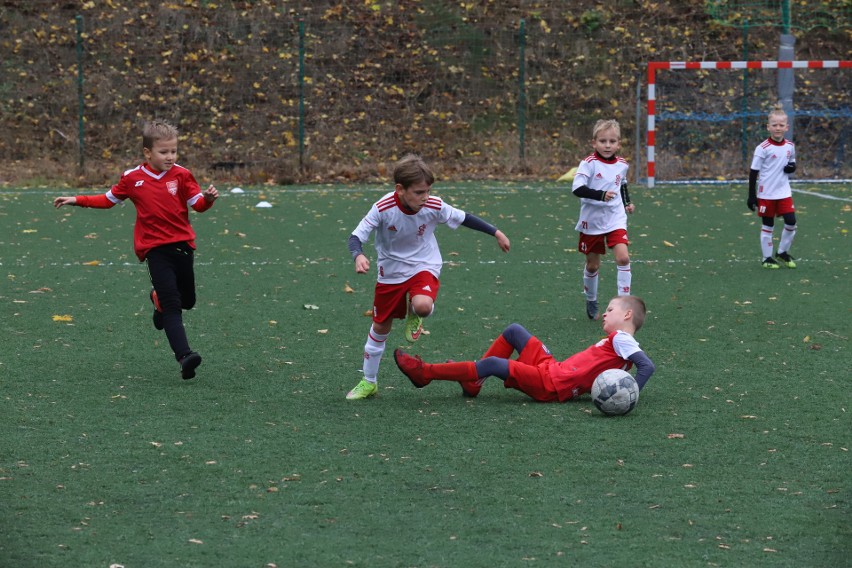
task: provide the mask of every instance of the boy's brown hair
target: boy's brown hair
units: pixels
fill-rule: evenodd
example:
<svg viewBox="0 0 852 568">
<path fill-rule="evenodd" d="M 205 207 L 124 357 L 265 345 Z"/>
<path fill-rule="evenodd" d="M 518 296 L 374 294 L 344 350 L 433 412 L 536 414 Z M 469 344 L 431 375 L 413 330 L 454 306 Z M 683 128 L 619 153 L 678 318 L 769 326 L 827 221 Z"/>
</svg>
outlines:
<svg viewBox="0 0 852 568">
<path fill-rule="evenodd" d="M 413 154 L 408 154 L 398 161 L 395 165 L 393 172 L 394 183 L 400 185 L 406 189 L 419 182 L 424 182 L 430 186 L 434 183 L 434 174 L 421 157 Z"/>
<path fill-rule="evenodd" d="M 643 300 L 636 296 L 618 296 L 617 299 L 621 302 L 623 307 L 632 311 L 632 320 L 635 330 L 637 331 L 641 328 L 644 322 L 646 313 L 646 306 Z"/>
<path fill-rule="evenodd" d="M 178 129 L 166 121 L 160 120 L 153 120 L 144 124 L 143 131 L 143 148 L 150 150 L 153 146 L 154 142 L 160 140 L 170 140 L 178 138 Z"/>
</svg>

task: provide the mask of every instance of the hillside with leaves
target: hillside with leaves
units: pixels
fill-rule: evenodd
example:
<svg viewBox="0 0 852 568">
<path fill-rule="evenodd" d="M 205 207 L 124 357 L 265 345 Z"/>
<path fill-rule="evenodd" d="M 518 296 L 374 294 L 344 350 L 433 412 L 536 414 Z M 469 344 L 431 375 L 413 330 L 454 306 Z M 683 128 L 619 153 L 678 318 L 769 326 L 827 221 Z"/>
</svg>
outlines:
<svg viewBox="0 0 852 568">
<path fill-rule="evenodd" d="M 642 0 L 589 1 L 413 0 L 294 1 L 118 0 L 0 2 L 0 22 L 3 75 L 0 92 L 2 114 L 0 184 L 38 183 L 105 184 L 141 159 L 140 124 L 155 116 L 174 122 L 181 129 L 180 160 L 204 179 L 230 179 L 248 184 L 385 180 L 390 163 L 408 151 L 417 152 L 433 162 L 442 178 L 548 178 L 563 172 L 587 151 L 591 125 L 599 117 L 615 117 L 622 122 L 627 157 L 632 155 L 637 103 L 642 104 L 647 60 L 776 59 L 779 30 L 772 26 L 744 31 L 718 24 L 706 13 L 704 0 L 669 2 Z M 831 29 L 821 28 L 798 34 L 797 59 L 850 59 L 852 36 L 848 20 Z M 799 0 L 793 3 L 799 13 L 822 2 Z"/>
</svg>

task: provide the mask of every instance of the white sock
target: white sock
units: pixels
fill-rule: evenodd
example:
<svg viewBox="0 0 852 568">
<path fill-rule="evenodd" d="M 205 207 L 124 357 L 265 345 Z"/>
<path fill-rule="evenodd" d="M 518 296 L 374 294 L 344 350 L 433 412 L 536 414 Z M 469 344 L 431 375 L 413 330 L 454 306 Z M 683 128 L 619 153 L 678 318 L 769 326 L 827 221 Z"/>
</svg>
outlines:
<svg viewBox="0 0 852 568">
<path fill-rule="evenodd" d="M 797 229 L 797 225 L 786 225 L 785 223 L 778 248 L 778 253 L 785 253 L 789 251 L 792 245 Z"/>
<path fill-rule="evenodd" d="M 762 256 L 763 259 L 769 258 L 773 256 L 773 241 L 774 227 L 769 227 L 762 225 L 760 237 Z"/>
<path fill-rule="evenodd" d="M 631 285 L 632 277 L 630 263 L 623 266 L 619 265 L 617 267 L 617 288 L 618 286 L 617 295 L 620 296 L 631 295 Z"/>
<path fill-rule="evenodd" d="M 380 364 L 386 345 L 386 340 L 389 334 L 379 334 L 371 327 L 364 349 L 364 354 L 363 371 L 365 380 L 372 383 L 377 383 L 377 376 Z"/>
<path fill-rule="evenodd" d="M 584 267 L 583 275 L 584 293 L 586 297 L 587 301 L 594 301 L 597 299 L 598 289 L 598 272 L 590 273 Z"/>
</svg>

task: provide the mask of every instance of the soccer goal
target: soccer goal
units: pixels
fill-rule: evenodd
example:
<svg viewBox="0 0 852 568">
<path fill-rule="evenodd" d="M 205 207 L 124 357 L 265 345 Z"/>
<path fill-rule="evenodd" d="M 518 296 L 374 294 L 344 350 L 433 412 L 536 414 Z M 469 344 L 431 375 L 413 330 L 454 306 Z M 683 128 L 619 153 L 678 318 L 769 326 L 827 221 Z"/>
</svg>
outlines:
<svg viewBox="0 0 852 568">
<path fill-rule="evenodd" d="M 799 179 L 820 180 L 851 180 L 852 174 L 852 61 L 837 60 L 793 61 L 661 61 L 649 62 L 647 68 L 647 184 L 652 187 L 658 182 L 730 180 L 747 178 L 754 147 L 769 135 L 766 130 L 767 115 L 778 101 L 776 76 L 779 69 L 790 69 L 794 72 L 795 90 L 792 121 L 799 167 L 796 174 Z"/>
</svg>

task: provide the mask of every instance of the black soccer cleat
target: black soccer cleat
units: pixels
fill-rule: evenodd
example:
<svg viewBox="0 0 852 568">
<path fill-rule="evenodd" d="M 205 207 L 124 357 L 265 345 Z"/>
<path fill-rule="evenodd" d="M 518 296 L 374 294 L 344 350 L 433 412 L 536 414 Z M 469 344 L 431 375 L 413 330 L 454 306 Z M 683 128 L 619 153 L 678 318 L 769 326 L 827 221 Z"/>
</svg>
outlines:
<svg viewBox="0 0 852 568">
<path fill-rule="evenodd" d="M 202 357 L 196 352 L 191 352 L 186 355 L 179 361 L 181 368 L 181 375 L 184 380 L 193 379 L 196 375 L 196 368 L 202 363 Z"/>
</svg>

